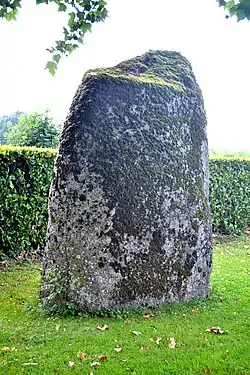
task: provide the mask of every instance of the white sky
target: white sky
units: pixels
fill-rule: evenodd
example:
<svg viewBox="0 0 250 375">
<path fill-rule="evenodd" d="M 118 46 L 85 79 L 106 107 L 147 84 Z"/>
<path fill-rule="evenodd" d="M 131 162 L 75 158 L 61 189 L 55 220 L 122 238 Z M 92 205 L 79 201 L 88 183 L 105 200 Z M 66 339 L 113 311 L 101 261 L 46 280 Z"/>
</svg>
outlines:
<svg viewBox="0 0 250 375">
<path fill-rule="evenodd" d="M 60 38 L 62 27 L 65 21 L 65 14 L 57 12 L 54 5 L 35 5 L 35 0 L 23 0 L 24 4 L 17 21 L 9 23 L 0 19 L 0 115 L 11 113 L 18 110 L 27 111 L 42 110 L 49 107 L 57 121 L 64 120 L 75 92 L 85 71 L 90 68 L 114 65 L 126 59 L 143 53 L 150 49 L 178 50 L 190 60 L 195 74 L 203 92 L 208 119 L 208 130 L 210 149 L 225 151 L 250 151 L 250 46 L 249 42 L 250 22 L 245 21 L 238 23 L 234 20 L 226 20 L 224 12 L 214 0 L 108 0 L 109 17 L 105 22 L 94 27 L 92 32 L 85 40 L 84 46 L 60 63 L 59 69 L 55 77 L 51 77 L 44 67 L 50 55 L 44 50 L 50 47 L 55 39 Z"/>
</svg>

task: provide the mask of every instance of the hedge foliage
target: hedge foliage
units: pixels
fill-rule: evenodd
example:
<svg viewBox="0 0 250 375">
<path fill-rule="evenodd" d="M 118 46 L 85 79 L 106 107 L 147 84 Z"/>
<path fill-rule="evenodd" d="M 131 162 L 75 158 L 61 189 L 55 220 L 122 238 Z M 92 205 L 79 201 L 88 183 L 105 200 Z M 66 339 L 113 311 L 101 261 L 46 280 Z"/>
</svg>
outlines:
<svg viewBox="0 0 250 375">
<path fill-rule="evenodd" d="M 216 232 L 224 234 L 239 234 L 250 225 L 250 157 L 228 157 L 220 158 L 212 157 L 210 160 L 210 203 L 212 216 L 213 232 Z"/>
<path fill-rule="evenodd" d="M 15 256 L 24 251 L 34 250 L 43 245 L 47 226 L 47 204 L 49 188 L 52 175 L 56 150 L 25 147 L 27 148 L 2 146 L 0 152 L 0 258 L 6 256 Z M 250 158 L 218 158 L 212 157 L 210 161 L 210 202 L 212 215 L 213 231 L 225 234 L 240 233 L 250 224 Z"/>
<path fill-rule="evenodd" d="M 27 251 L 31 249 L 36 249 L 43 243 L 46 231 L 47 213 L 47 200 L 55 156 L 55 150 L 48 149 L 26 148 L 5 146 L 1 146 L 0 149 L 0 259 L 3 255 L 14 256 L 19 254 L 23 251 Z"/>
</svg>

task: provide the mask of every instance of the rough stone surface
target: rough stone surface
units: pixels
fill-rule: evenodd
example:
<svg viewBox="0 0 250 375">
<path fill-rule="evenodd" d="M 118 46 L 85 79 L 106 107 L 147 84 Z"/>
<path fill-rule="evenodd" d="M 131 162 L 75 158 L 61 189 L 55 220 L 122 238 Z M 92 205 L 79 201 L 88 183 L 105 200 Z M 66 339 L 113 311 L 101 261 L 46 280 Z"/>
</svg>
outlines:
<svg viewBox="0 0 250 375">
<path fill-rule="evenodd" d="M 78 311 L 94 311 L 99 309 L 136 307 L 147 304 L 153 306 L 168 302 L 202 298 L 208 296 L 211 267 L 211 230 L 208 200 L 208 155 L 205 111 L 201 92 L 197 84 L 189 62 L 180 53 L 163 51 L 151 51 L 141 56 L 124 62 L 113 68 L 88 71 L 76 93 L 65 124 L 56 162 L 54 179 L 51 185 L 47 244 L 44 257 L 41 299 L 44 308 L 54 312 L 73 307 Z"/>
</svg>

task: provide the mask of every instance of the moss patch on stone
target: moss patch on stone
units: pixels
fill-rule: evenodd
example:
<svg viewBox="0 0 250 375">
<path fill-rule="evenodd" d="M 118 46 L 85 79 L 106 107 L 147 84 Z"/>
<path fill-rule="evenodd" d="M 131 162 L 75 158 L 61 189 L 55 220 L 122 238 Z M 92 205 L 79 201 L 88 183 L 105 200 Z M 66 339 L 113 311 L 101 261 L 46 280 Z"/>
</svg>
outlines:
<svg viewBox="0 0 250 375">
<path fill-rule="evenodd" d="M 149 51 L 149 52 L 141 56 L 134 58 L 110 68 L 106 68 L 94 69 L 87 71 L 84 78 L 91 76 L 96 76 L 104 78 L 113 78 L 121 80 L 130 80 L 139 83 L 153 84 L 155 85 L 166 86 L 171 89 L 184 93 L 188 89 L 195 87 L 194 77 L 190 75 L 191 67 L 187 60 L 180 54 L 176 52 L 160 51 Z"/>
</svg>

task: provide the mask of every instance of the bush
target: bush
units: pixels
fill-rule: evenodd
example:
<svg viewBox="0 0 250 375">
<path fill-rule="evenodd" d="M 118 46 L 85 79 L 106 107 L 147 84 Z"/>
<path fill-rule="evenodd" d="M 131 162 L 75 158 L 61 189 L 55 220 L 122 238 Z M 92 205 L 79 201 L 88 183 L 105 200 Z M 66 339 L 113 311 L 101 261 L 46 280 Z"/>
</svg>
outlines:
<svg viewBox="0 0 250 375">
<path fill-rule="evenodd" d="M 40 113 L 26 114 L 20 116 L 16 125 L 11 123 L 10 122 L 8 126 L 9 130 L 5 135 L 6 140 L 6 144 L 16 146 L 31 146 L 49 148 L 55 148 L 58 146 L 59 138 L 59 127 L 55 125 L 52 118 L 49 113 L 49 111 L 45 111 L 44 113 Z"/>
<path fill-rule="evenodd" d="M 55 156 L 55 150 L 40 149 L 32 148 L 20 148 L 16 147 L 0 146 L 0 250 L 0 258 L 3 254 L 13 257 L 23 251 L 28 251 L 31 249 L 36 249 L 43 243 L 45 235 L 47 223 L 47 201 Z"/>
<path fill-rule="evenodd" d="M 250 158 L 242 158 L 228 157 L 220 158 L 212 157 L 210 160 L 210 202 L 213 228 L 213 232 L 218 232 L 224 234 L 240 234 L 250 223 Z"/>
<path fill-rule="evenodd" d="M 15 256 L 24 251 L 34 250 L 43 245 L 47 226 L 47 203 L 55 156 L 55 150 L 16 147 L 0 146 L 0 258 L 4 256 Z M 218 158 L 212 157 L 210 161 L 210 200 L 212 216 L 213 231 L 226 234 L 231 233 L 241 233 L 250 223 L 250 158 Z"/>
<path fill-rule="evenodd" d="M 0 117 L 0 145 L 6 144 L 6 134 L 9 132 L 8 125 L 10 122 L 14 126 L 18 123 L 19 117 L 25 113 L 18 111 L 9 115 L 3 116 Z"/>
</svg>

